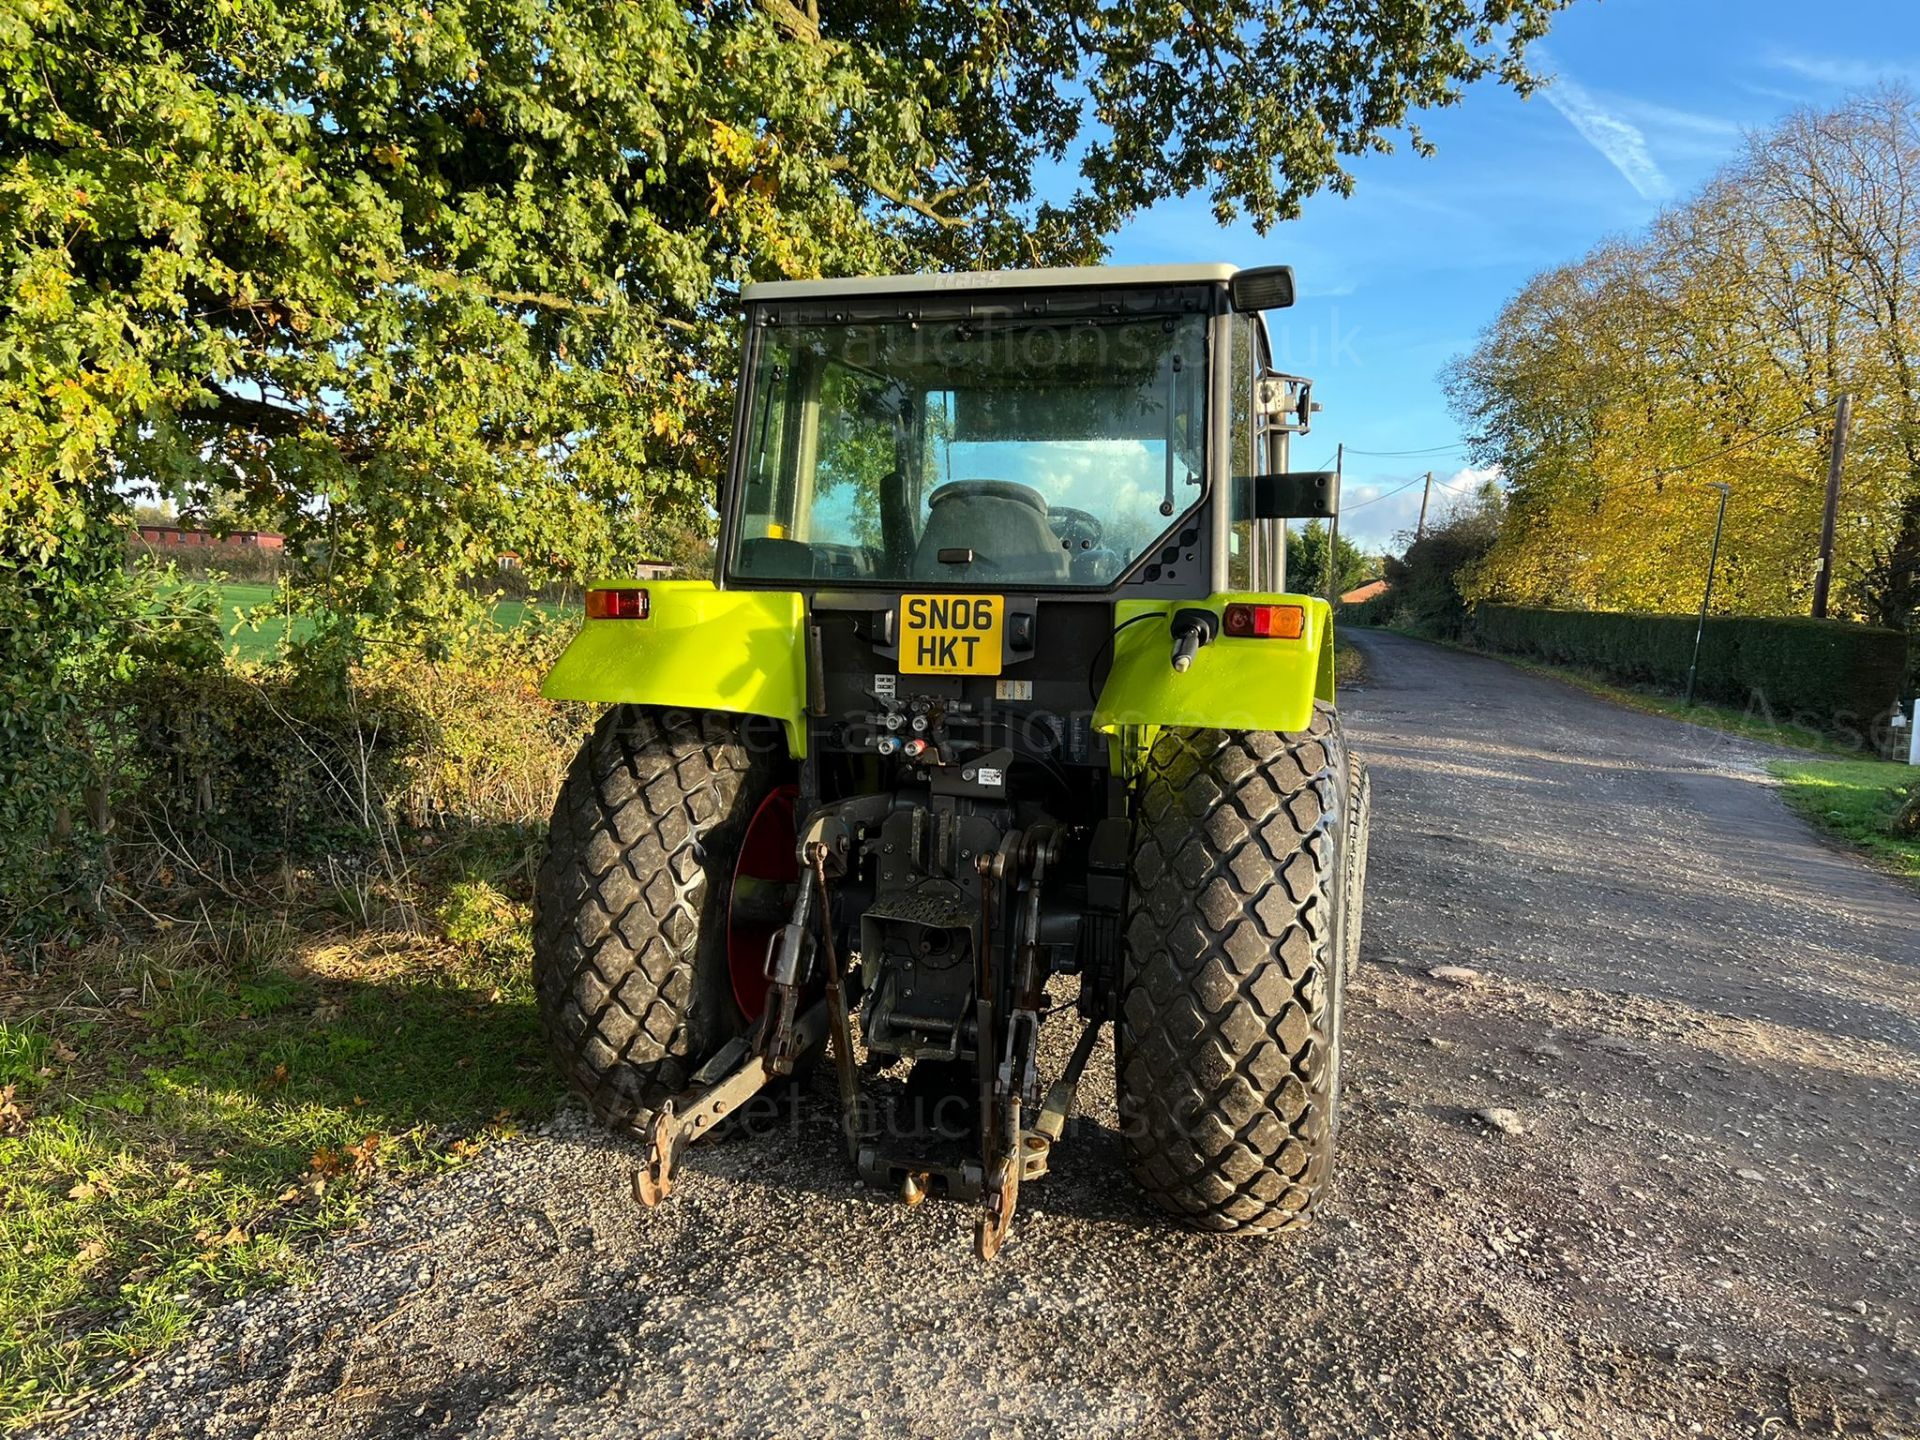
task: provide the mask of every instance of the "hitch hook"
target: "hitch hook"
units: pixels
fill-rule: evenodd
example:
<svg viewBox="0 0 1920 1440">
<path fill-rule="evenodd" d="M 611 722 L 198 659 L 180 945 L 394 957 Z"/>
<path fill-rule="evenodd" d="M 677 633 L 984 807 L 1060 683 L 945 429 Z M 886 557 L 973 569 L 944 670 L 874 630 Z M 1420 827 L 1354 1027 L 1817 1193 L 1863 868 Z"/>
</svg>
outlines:
<svg viewBox="0 0 1920 1440">
<path fill-rule="evenodd" d="M 667 1099 L 656 1114 L 650 1129 L 648 1147 L 642 1163 L 632 1174 L 632 1190 L 635 1201 L 645 1208 L 655 1208 L 673 1192 L 673 1166 L 680 1132 L 676 1122 L 673 1101 Z"/>
</svg>

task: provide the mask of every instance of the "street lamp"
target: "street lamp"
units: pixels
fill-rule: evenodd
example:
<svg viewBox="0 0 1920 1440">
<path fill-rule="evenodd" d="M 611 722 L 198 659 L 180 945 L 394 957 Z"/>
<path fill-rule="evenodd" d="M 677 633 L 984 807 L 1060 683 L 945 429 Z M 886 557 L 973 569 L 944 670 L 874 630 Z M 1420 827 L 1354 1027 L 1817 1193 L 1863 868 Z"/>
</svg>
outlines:
<svg viewBox="0 0 1920 1440">
<path fill-rule="evenodd" d="M 1684 704 L 1688 709 L 1693 706 L 1698 662 L 1715 575 L 1730 487 L 1727 482 L 1706 482 L 1719 492 L 1718 508 L 1708 571 L 1700 609 L 1692 655 L 1687 678 Z"/>
</svg>

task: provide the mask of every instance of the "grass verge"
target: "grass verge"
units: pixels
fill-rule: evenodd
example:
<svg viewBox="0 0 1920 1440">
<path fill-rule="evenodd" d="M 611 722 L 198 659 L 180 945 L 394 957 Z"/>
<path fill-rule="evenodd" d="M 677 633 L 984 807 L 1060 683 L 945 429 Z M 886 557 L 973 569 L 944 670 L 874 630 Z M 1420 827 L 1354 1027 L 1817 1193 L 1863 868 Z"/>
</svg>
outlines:
<svg viewBox="0 0 1920 1440">
<path fill-rule="evenodd" d="M 1891 823 L 1905 800 L 1920 783 L 1920 768 L 1890 762 L 1857 760 L 1833 761 L 1781 760 L 1768 767 L 1781 782 L 1782 794 L 1790 806 L 1819 828 L 1840 837 L 1893 872 L 1920 880 L 1920 839 L 1894 835 Z"/>
<path fill-rule="evenodd" d="M 0 1429 L 49 1419 L 130 1374 L 137 1361 L 179 1338 L 200 1306 L 306 1275 L 313 1236 L 356 1223 L 381 1177 L 409 1177 L 457 1164 L 523 1123 L 550 1113 L 557 1091 L 544 1062 L 528 980 L 527 906 L 533 839 L 523 834 L 444 844 L 425 918 L 408 907 L 382 927 L 343 929 L 318 877 L 289 876 L 278 898 L 157 925 L 149 938 L 57 954 L 32 973 L 0 963 Z"/>
</svg>

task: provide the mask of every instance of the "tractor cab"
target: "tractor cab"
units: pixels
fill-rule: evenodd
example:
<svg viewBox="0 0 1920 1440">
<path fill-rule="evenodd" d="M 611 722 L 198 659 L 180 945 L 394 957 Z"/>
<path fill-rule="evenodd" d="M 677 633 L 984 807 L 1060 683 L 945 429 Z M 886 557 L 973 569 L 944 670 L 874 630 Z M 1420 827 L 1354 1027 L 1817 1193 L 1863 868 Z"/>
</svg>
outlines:
<svg viewBox="0 0 1920 1440">
<path fill-rule="evenodd" d="M 1261 483 L 1285 470 L 1283 437 L 1306 427 L 1312 406 L 1306 382 L 1271 372 L 1260 315 L 1232 309 L 1235 293 L 1291 300 L 1290 279 L 1249 290 L 1228 267 L 1198 266 L 943 277 L 889 294 L 883 282 L 793 282 L 749 286 L 745 293 L 748 346 L 721 550 L 728 582 L 1030 588 L 1054 591 L 1192 594 L 1222 561 L 1221 587 L 1254 583 L 1255 532 Z M 1187 545 L 1178 541 L 1205 509 L 1210 524 Z M 1312 513 L 1330 513 L 1335 497 L 1325 491 Z"/>
</svg>

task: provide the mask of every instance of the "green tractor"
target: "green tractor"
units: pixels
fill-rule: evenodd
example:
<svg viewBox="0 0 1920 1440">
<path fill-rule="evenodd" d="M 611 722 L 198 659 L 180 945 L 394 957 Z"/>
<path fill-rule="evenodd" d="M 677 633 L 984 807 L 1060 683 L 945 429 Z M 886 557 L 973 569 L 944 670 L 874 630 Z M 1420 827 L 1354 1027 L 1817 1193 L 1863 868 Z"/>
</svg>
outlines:
<svg viewBox="0 0 1920 1440">
<path fill-rule="evenodd" d="M 1337 511 L 1337 477 L 1287 470 L 1288 439 L 1311 423 L 1311 384 L 1273 370 L 1262 312 L 1293 303 L 1291 271 L 1193 265 L 875 278 L 749 285 L 731 465 L 721 510 L 716 579 L 595 585 L 581 632 L 547 680 L 547 695 L 612 705 L 573 764 L 556 805 L 536 900 L 535 971 L 542 1019 L 563 1071 L 601 1120 L 647 1140 L 633 1188 L 651 1206 L 673 1189 L 680 1153 L 812 1056 L 830 1056 L 850 1158 L 870 1184 L 979 1204 L 976 1248 L 990 1257 L 1006 1238 L 1021 1185 L 1045 1175 L 1103 1025 L 1113 1024 L 1118 1111 L 1134 1177 L 1160 1207 L 1208 1231 L 1271 1232 L 1303 1224 L 1328 1188 L 1338 1116 L 1343 991 L 1357 956 L 1368 815 L 1367 773 L 1346 747 L 1336 714 L 1330 607 L 1285 590 L 1285 521 Z M 1082 1027 L 1072 1047 L 1040 1044 L 1053 1017 Z M 1070 1003 L 1049 993 L 1067 975 L 1079 981 Z"/>
</svg>

